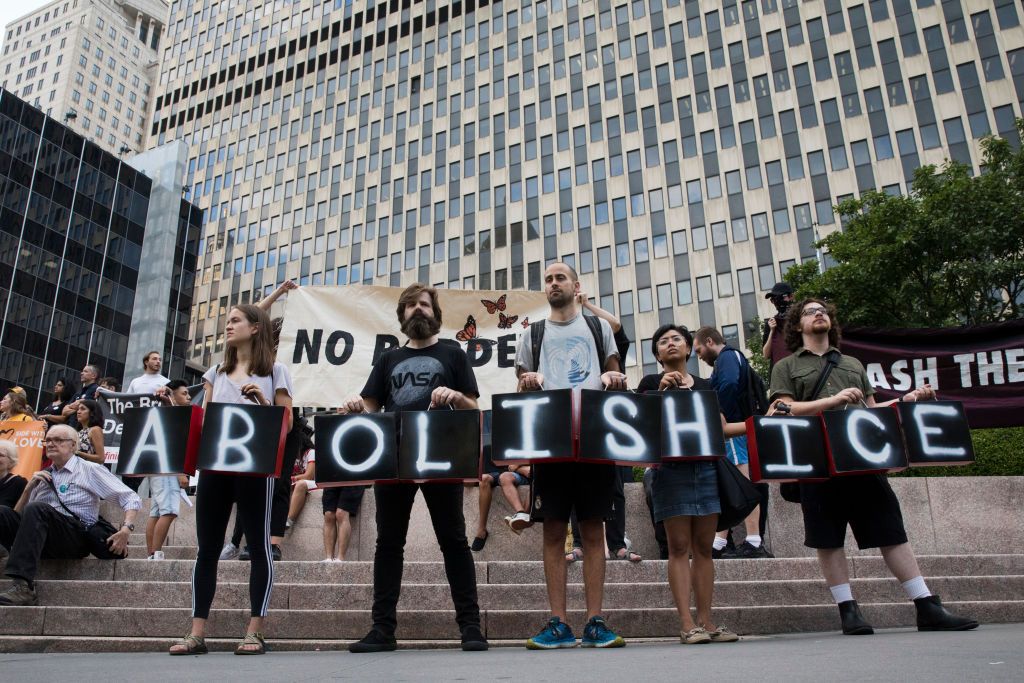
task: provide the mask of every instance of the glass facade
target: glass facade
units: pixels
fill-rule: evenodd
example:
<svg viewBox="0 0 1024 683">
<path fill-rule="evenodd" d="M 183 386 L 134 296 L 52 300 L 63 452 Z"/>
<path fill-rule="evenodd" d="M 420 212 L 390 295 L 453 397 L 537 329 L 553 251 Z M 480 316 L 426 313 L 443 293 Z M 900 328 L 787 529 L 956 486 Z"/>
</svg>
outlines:
<svg viewBox="0 0 1024 683">
<path fill-rule="evenodd" d="M 152 180 L 5 90 L 0 92 L 0 304 L 4 313 L 0 331 L 0 386 L 20 385 L 26 389 L 33 405 L 38 398 L 45 398 L 57 377 L 76 377 L 85 363 L 97 364 L 105 376 L 123 377 L 136 286 L 141 262 Z M 201 212 L 183 201 L 177 271 L 180 285 L 170 292 L 168 304 L 174 311 L 189 311 Z M 179 325 L 168 333 L 169 371 L 184 372 L 186 340 Z"/>
<path fill-rule="evenodd" d="M 763 295 L 791 265 L 815 256 L 814 240 L 840 227 L 832 206 L 872 188 L 904 193 L 918 165 L 957 158 L 977 168 L 979 136 L 1011 133 L 1024 95 L 1024 41 L 1017 4 L 919 0 L 813 1 L 584 0 L 251 2 L 174 0 L 171 10 L 149 144 L 181 139 L 191 147 L 187 183 L 192 201 L 206 210 L 191 333 L 191 358 L 208 365 L 222 348 L 223 317 L 233 302 L 256 300 L 288 277 L 304 285 L 364 283 L 398 286 L 417 280 L 448 287 L 540 289 L 544 265 L 561 259 L 577 267 L 587 294 L 620 317 L 635 344 L 629 360 L 632 380 L 655 367 L 647 339 L 662 321 L 718 326 L 734 343 L 743 344 L 753 317 L 770 312 Z"/>
</svg>

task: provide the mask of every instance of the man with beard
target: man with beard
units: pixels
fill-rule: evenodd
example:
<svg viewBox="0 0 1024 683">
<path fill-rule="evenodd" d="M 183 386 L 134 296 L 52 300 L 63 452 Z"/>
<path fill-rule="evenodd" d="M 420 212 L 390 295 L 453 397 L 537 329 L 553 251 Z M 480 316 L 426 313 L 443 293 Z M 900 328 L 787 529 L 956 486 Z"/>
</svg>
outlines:
<svg viewBox="0 0 1024 683">
<path fill-rule="evenodd" d="M 580 526 L 584 551 L 583 573 L 588 621 L 580 644 L 585 647 L 622 647 L 626 642 L 610 629 L 601 615 L 605 572 L 603 521 L 613 519 L 613 500 L 617 470 L 612 464 L 568 463 L 535 463 L 532 502 L 532 521 L 543 521 L 543 558 L 551 618 L 538 634 L 527 641 L 528 649 L 552 649 L 576 646 L 576 639 L 566 620 L 566 592 L 567 570 L 563 552 L 568 523 L 574 509 Z M 625 375 L 620 372 L 620 363 L 611 328 L 606 320 L 582 315 L 575 299 L 581 288 L 576 271 L 565 263 L 554 263 L 544 272 L 545 291 L 550 307 L 549 318 L 538 322 L 519 338 L 516 360 L 519 391 L 566 389 L 625 389 Z M 542 342 L 534 348 L 536 337 Z"/>
<path fill-rule="evenodd" d="M 411 511 L 417 489 L 422 491 L 442 554 L 462 639 L 462 650 L 487 650 L 488 644 L 481 630 L 474 562 L 467 542 L 463 509 L 463 485 L 459 483 L 389 483 L 375 486 L 377 539 L 374 566 L 373 628 L 363 639 L 350 645 L 349 650 L 355 653 L 392 651 L 396 649 L 396 608 L 400 596 L 405 544 Z M 438 335 L 442 318 L 436 290 L 419 282 L 406 288 L 400 296 L 396 312 L 402 331 L 408 338 L 408 345 L 381 354 L 359 396 L 348 399 L 339 411 L 343 413 L 421 411 L 436 408 L 476 409 L 479 392 L 467 355 L 459 346 L 439 342 Z"/>
<path fill-rule="evenodd" d="M 849 635 L 872 634 L 873 630 L 860 611 L 850 589 L 848 565 L 844 549 L 847 525 L 851 527 L 859 548 L 879 548 L 887 567 L 898 580 L 917 610 L 917 626 L 920 631 L 967 630 L 978 627 L 978 621 L 953 615 L 943 607 L 939 598 L 928 590 L 907 537 L 898 500 L 884 475 L 866 474 L 833 478 L 823 483 L 801 484 L 800 489 L 806 546 L 816 549 L 821 570 L 840 612 L 843 633 Z M 781 360 L 773 370 L 770 391 L 771 400 L 788 403 L 793 415 L 814 415 L 826 410 L 838 410 L 851 406 L 886 407 L 896 402 L 934 399 L 935 391 L 926 384 L 888 403 L 876 404 L 864 367 L 859 360 L 841 354 L 838 349 L 840 334 L 835 308 L 821 299 L 806 299 L 791 307 L 786 319 L 785 336 L 792 355 Z"/>
</svg>

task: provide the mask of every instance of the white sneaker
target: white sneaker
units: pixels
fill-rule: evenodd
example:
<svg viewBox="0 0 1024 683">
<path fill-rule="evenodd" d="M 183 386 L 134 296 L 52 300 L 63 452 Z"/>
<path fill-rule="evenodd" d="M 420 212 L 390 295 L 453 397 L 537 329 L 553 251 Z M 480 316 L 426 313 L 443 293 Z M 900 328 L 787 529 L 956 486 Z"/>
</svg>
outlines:
<svg viewBox="0 0 1024 683">
<path fill-rule="evenodd" d="M 237 558 L 239 554 L 239 547 L 229 542 L 224 545 L 218 560 L 229 560 Z"/>
<path fill-rule="evenodd" d="M 336 561 L 334 558 L 325 558 L 320 561 L 320 563 L 332 563 Z"/>
<path fill-rule="evenodd" d="M 163 560 L 165 559 L 164 552 L 160 550 L 156 551 L 154 551 L 154 552 L 150 559 L 155 560 Z"/>
<path fill-rule="evenodd" d="M 533 525 L 529 513 L 525 512 L 519 512 L 514 515 L 505 517 L 505 521 L 514 533 L 519 534 L 525 529 L 530 527 Z"/>
</svg>

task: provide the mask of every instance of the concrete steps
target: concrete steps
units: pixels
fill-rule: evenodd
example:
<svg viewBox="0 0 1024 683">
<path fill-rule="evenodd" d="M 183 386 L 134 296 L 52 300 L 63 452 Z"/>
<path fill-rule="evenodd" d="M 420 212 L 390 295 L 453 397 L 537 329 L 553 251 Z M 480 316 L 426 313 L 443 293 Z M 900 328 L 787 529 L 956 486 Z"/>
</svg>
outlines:
<svg viewBox="0 0 1024 683">
<path fill-rule="evenodd" d="M 44 561 L 37 586 L 40 606 L 24 608 L 0 608 L 0 652 L 53 651 L 160 651 L 186 631 L 190 618 L 192 560 L 130 560 L 108 562 L 88 559 L 71 561 Z M 331 563 L 283 561 L 276 564 L 268 634 L 283 637 L 273 643 L 282 650 L 338 649 L 365 634 L 371 623 L 372 562 Z M 716 561 L 715 618 L 743 634 L 836 630 L 838 615 L 812 558 Z M 1024 555 L 921 556 L 919 560 L 932 590 L 945 597 L 947 606 L 987 623 L 1024 621 Z M 483 626 L 490 640 L 517 644 L 536 631 L 548 615 L 542 563 L 534 561 L 497 561 L 476 563 Z M 641 563 L 608 562 L 604 612 L 612 625 L 628 638 L 676 638 L 679 622 L 666 578 L 666 562 L 648 560 Z M 458 635 L 442 562 L 407 562 L 399 610 L 399 637 L 415 646 L 457 644 Z M 850 560 L 853 588 L 868 619 L 878 628 L 913 626 L 915 612 L 879 557 L 859 556 Z M 232 649 L 248 616 L 248 562 L 226 561 L 219 564 L 219 584 L 208 632 L 218 649 Z M 581 565 L 569 566 L 569 622 L 578 626 L 584 622 Z"/>
</svg>

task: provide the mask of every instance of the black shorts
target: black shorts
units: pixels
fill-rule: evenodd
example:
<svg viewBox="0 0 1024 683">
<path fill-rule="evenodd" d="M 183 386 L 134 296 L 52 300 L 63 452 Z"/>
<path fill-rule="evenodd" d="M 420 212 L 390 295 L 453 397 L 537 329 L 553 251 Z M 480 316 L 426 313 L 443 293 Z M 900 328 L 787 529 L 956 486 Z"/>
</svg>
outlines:
<svg viewBox="0 0 1024 683">
<path fill-rule="evenodd" d="M 570 462 L 535 464 L 533 468 L 533 482 L 531 500 L 531 518 L 535 521 L 568 521 L 574 508 L 579 520 L 601 519 L 606 520 L 613 518 L 613 498 L 616 488 L 615 483 L 618 477 L 618 470 L 614 465 Z"/>
<path fill-rule="evenodd" d="M 366 488 L 365 486 L 326 487 L 323 491 L 322 500 L 323 513 L 334 512 L 339 509 L 348 513 L 352 517 L 357 516 Z"/>
<path fill-rule="evenodd" d="M 852 530 L 859 549 L 864 549 L 898 545 L 907 542 L 900 504 L 885 475 L 857 475 L 836 477 L 826 482 L 801 485 L 801 502 L 805 532 L 805 546 L 817 549 L 844 548 L 847 524 Z"/>
</svg>

